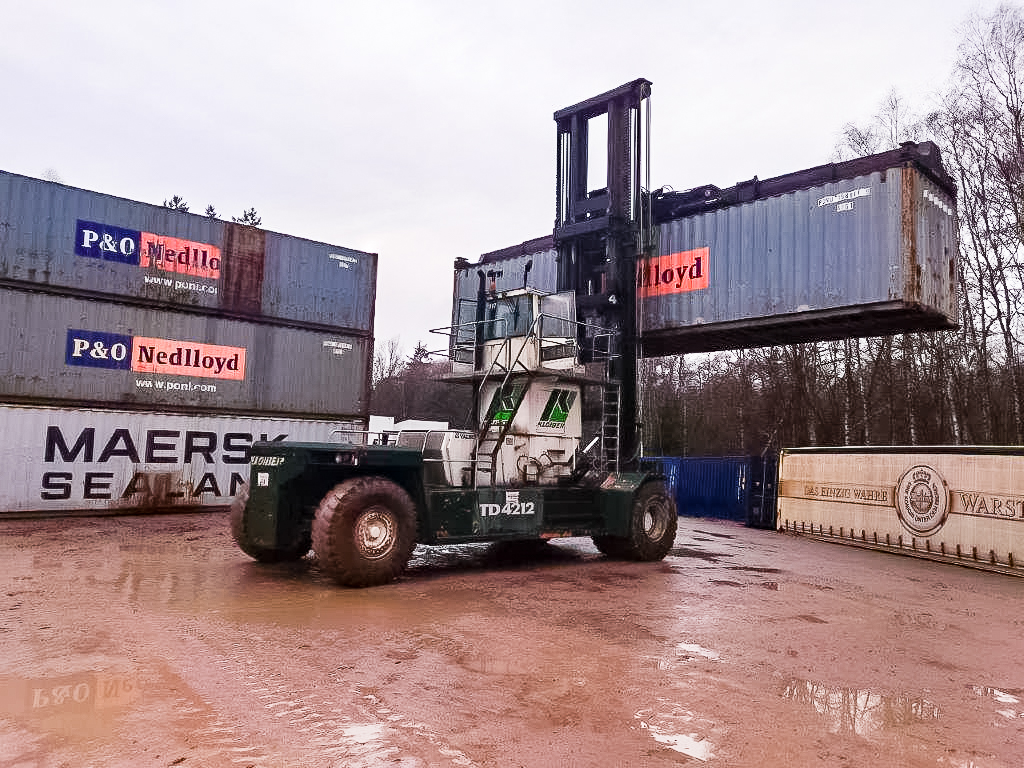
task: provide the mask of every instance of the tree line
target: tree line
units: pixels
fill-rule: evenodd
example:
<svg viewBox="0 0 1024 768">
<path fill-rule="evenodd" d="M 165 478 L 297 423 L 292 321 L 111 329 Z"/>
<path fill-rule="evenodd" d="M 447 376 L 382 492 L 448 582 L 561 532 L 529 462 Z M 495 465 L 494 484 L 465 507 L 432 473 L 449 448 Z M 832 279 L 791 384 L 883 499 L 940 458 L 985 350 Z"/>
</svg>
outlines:
<svg viewBox="0 0 1024 768">
<path fill-rule="evenodd" d="M 249 209 L 245 209 L 240 217 L 232 217 L 232 222 L 255 227 L 261 226 L 262 220 L 254 207 Z M 189 205 L 180 195 L 174 195 L 170 199 L 166 199 L 162 202 L 164 207 L 183 212 L 189 212 Z M 213 204 L 209 204 L 206 208 L 204 214 L 206 217 L 215 219 L 220 217 Z"/>
<path fill-rule="evenodd" d="M 893 92 L 868 121 L 844 126 L 835 160 L 877 153 L 910 141 L 934 140 L 942 152 L 943 164 L 958 186 L 959 282 L 957 330 L 781 346 L 646 360 L 640 364 L 641 406 L 645 452 L 649 455 L 758 454 L 790 446 L 853 445 L 1024 444 L 1024 376 L 1021 341 L 1024 330 L 1024 13 L 1019 6 L 1003 5 L 989 15 L 975 14 L 962 26 L 954 69 L 927 109 L 914 108 Z M 433 362 L 422 344 L 406 359 L 394 339 L 377 350 L 374 366 L 372 412 L 396 417 L 442 419 L 464 427 L 469 396 L 436 381 L 447 367 Z"/>
</svg>

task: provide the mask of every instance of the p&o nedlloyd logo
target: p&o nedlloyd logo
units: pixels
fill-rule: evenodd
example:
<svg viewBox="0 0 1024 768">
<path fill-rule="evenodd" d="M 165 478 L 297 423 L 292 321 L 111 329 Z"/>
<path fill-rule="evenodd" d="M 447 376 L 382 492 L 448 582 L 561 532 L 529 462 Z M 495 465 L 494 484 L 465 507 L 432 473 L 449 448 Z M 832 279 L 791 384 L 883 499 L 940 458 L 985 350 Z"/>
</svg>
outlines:
<svg viewBox="0 0 1024 768">
<path fill-rule="evenodd" d="M 949 493 L 945 482 L 935 469 L 925 465 L 918 465 L 909 469 L 900 479 L 896 488 L 895 499 L 897 512 L 902 524 L 911 532 L 925 537 L 934 533 L 945 523 L 949 507 Z"/>
</svg>

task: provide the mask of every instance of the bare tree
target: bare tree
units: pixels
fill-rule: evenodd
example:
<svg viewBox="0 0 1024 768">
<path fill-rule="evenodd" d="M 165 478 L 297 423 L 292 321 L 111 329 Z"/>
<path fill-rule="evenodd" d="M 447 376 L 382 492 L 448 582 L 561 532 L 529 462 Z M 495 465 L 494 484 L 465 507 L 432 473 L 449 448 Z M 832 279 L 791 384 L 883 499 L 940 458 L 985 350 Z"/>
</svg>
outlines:
<svg viewBox="0 0 1024 768">
<path fill-rule="evenodd" d="M 784 445 L 845 444 L 1024 443 L 1024 179 L 1024 10 L 1006 4 L 988 15 L 975 15 L 962 27 L 956 67 L 928 114 L 916 113 L 894 90 L 866 122 L 845 125 L 835 155 L 836 161 L 896 148 L 901 142 L 930 139 L 939 143 L 945 165 L 958 187 L 959 281 L 959 330 L 788 346 L 661 360 L 641 368 L 645 381 L 645 443 L 666 456 L 751 450 L 774 441 Z"/>
<path fill-rule="evenodd" d="M 1020 352 L 1021 334 L 1024 330 L 1024 201 L 1024 125 L 1024 15 L 1018 7 L 1004 5 L 988 16 L 974 15 L 964 26 L 954 76 L 943 97 L 942 108 L 930 120 L 949 156 L 961 191 L 959 210 L 965 296 L 971 310 L 963 315 L 965 333 L 979 371 L 980 403 L 984 416 L 986 441 L 1019 443 L 1024 441 L 1024 404 Z"/>
<path fill-rule="evenodd" d="M 405 362 L 400 343 L 399 337 L 393 337 L 385 342 L 378 342 L 374 352 L 372 376 L 372 387 L 376 388 L 384 380 L 398 376 L 405 367 Z"/>
</svg>

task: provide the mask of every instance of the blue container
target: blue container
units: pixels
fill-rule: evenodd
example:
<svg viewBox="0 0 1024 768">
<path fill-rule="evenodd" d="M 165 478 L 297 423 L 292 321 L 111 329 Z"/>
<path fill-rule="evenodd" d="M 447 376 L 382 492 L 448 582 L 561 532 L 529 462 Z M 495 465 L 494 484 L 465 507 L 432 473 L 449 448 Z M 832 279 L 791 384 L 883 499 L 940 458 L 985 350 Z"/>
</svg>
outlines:
<svg viewBox="0 0 1024 768">
<path fill-rule="evenodd" d="M 658 471 L 666 476 L 670 492 L 674 494 L 680 515 L 735 520 L 752 527 L 774 528 L 776 504 L 776 487 L 777 457 L 768 456 L 699 457 L 650 457 L 645 459 L 645 467 L 652 471 Z"/>
</svg>

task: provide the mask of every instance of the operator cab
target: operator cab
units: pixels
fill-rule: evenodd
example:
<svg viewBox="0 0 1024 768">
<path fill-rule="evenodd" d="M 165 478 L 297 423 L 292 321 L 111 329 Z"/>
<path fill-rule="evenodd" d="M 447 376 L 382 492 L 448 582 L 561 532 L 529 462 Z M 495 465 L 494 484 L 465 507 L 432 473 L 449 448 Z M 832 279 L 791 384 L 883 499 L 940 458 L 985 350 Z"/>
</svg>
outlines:
<svg viewBox="0 0 1024 768">
<path fill-rule="evenodd" d="M 576 320 L 574 292 L 546 293 L 529 287 L 506 291 L 488 293 L 475 301 L 463 300 L 459 309 L 459 323 L 451 331 L 452 380 L 479 380 L 509 373 L 562 374 L 574 372 L 581 375 L 577 340 L 579 325 Z"/>
</svg>

